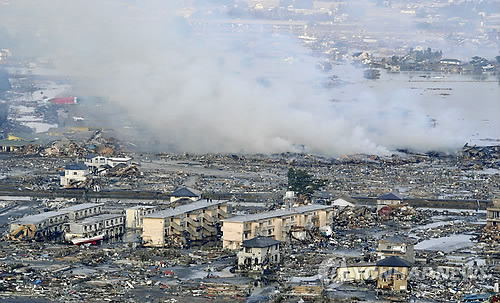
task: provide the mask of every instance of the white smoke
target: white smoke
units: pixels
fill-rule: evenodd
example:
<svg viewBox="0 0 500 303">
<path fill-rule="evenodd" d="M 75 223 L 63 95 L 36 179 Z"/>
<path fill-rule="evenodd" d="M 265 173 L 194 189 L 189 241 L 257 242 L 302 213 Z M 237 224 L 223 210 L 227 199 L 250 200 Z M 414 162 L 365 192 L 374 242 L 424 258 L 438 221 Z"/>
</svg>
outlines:
<svg viewBox="0 0 500 303">
<path fill-rule="evenodd" d="M 447 127 L 432 128 L 426 113 L 415 101 L 400 92 L 387 91 L 390 101 L 378 99 L 366 92 L 349 92 L 356 96 L 357 102 L 337 104 L 327 101 L 335 98 L 334 92 L 323 89 L 320 84 L 324 77 L 315 67 L 313 58 L 305 55 L 306 51 L 289 39 L 263 32 L 261 36 L 198 34 L 192 30 L 185 20 L 175 14 L 177 6 L 165 1 L 152 2 L 70 1 L 25 1 L 19 0 L 2 7 L 0 16 L 11 34 L 21 40 L 22 50 L 31 54 L 50 57 L 58 69 L 62 70 L 74 79 L 80 92 L 89 95 L 99 95 L 126 108 L 132 117 L 147 125 L 160 143 L 175 145 L 177 150 L 193 152 L 226 152 L 263 153 L 297 151 L 297 146 L 304 146 L 308 152 L 339 156 L 354 153 L 384 154 L 397 147 L 424 150 L 432 149 L 451 150 L 463 144 L 465 140 L 460 135 L 460 124 L 443 122 Z M 266 50 L 256 48 L 268 43 L 282 48 L 283 53 L 273 57 Z M 335 67 L 333 72 L 342 77 L 352 72 L 350 68 Z"/>
</svg>

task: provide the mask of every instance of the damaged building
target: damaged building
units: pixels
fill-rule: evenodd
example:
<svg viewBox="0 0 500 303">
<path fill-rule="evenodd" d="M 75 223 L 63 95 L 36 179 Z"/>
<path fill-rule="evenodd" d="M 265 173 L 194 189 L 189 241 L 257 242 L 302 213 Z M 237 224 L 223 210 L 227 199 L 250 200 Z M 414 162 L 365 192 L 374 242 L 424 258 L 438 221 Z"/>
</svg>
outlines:
<svg viewBox="0 0 500 303">
<path fill-rule="evenodd" d="M 274 237 L 275 240 L 285 241 L 289 240 L 292 228 L 301 227 L 309 229 L 332 225 L 333 215 L 335 207 L 322 205 L 313 204 L 297 207 L 277 210 L 263 213 L 237 216 L 223 220 L 223 247 L 230 249 L 238 249 L 244 241 L 260 236 Z"/>
<path fill-rule="evenodd" d="M 160 247 L 178 244 L 183 245 L 197 241 L 206 241 L 210 239 L 215 239 L 220 229 L 220 221 L 228 217 L 227 210 L 227 200 L 213 200 L 205 199 L 183 205 L 174 207 L 144 216 L 143 223 L 142 241 L 145 246 Z"/>
</svg>

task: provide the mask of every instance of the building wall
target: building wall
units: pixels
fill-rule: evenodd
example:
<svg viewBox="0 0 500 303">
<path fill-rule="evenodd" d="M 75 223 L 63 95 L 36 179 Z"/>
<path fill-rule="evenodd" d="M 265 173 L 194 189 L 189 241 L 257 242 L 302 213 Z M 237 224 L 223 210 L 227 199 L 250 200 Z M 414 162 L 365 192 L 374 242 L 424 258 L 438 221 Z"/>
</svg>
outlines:
<svg viewBox="0 0 500 303">
<path fill-rule="evenodd" d="M 85 181 L 88 174 L 88 170 L 65 170 L 65 172 L 64 176 L 61 176 L 60 183 L 61 186 L 65 186 L 69 184 L 74 181 Z"/>
<path fill-rule="evenodd" d="M 487 227 L 500 225 L 500 208 L 487 208 Z"/>
<path fill-rule="evenodd" d="M 133 229 L 138 228 L 142 228 L 143 226 L 143 222 L 144 216 L 150 215 L 151 214 L 157 211 L 159 209 L 156 207 L 134 207 L 132 208 L 128 208 L 125 210 L 126 214 L 126 227 L 129 228 Z"/>
<path fill-rule="evenodd" d="M 377 279 L 378 273 L 377 269 L 375 265 L 368 265 L 366 266 L 346 266 L 337 268 L 336 281 L 344 282 L 357 281 L 373 281 Z"/>
<path fill-rule="evenodd" d="M 378 271 L 377 288 L 389 288 L 393 290 L 394 291 L 405 291 L 407 290 L 407 286 L 408 268 L 406 267 L 385 267 L 381 266 L 383 267 L 378 267 Z M 382 274 L 389 270 L 394 269 L 402 273 L 403 275 L 402 279 L 399 279 L 385 280 L 382 278 Z"/>
<path fill-rule="evenodd" d="M 104 218 L 97 220 L 77 222 L 73 222 L 68 224 L 69 229 L 66 234 L 66 238 L 69 240 L 76 237 L 89 237 L 96 236 L 102 234 L 109 237 L 112 237 L 120 235 L 124 233 L 125 217 L 120 215 L 116 215 L 118 216 Z"/>
<path fill-rule="evenodd" d="M 238 249 L 240 245 L 244 240 L 243 236 L 244 228 L 244 223 L 240 222 L 231 222 L 225 221 L 222 228 L 223 232 L 223 247 L 231 249 Z M 253 237 L 248 237 L 249 239 Z"/>
<path fill-rule="evenodd" d="M 165 220 L 167 219 L 161 218 L 153 218 L 145 217 L 143 221 L 143 230 L 142 237 L 144 245 L 149 246 L 157 246 L 159 247 L 165 245 Z"/>
<path fill-rule="evenodd" d="M 302 213 L 289 214 L 272 218 L 267 218 L 244 222 L 231 222 L 230 219 L 223 221 L 223 247 L 230 249 L 238 249 L 244 240 L 248 240 L 257 236 L 270 236 L 277 240 L 284 241 L 288 240 L 287 236 L 291 228 L 295 226 L 301 226 L 309 228 L 326 226 L 332 223 L 333 217 L 333 208 L 326 210 L 315 210 Z"/>
</svg>

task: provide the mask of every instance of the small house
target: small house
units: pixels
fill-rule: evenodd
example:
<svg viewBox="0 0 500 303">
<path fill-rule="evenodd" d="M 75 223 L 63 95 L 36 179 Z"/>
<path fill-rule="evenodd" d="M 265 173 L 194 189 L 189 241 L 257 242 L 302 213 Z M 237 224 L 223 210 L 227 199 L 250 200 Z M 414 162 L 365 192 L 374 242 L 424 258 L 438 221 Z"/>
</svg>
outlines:
<svg viewBox="0 0 500 303">
<path fill-rule="evenodd" d="M 377 284 L 377 289 L 385 289 L 393 291 L 407 291 L 409 269 L 411 266 L 407 261 L 395 256 L 391 256 L 379 261 L 376 263 L 378 271 Z"/>
<path fill-rule="evenodd" d="M 379 260 L 383 259 L 387 257 L 396 256 L 401 258 L 411 263 L 415 262 L 414 240 L 410 238 L 401 236 L 394 236 L 379 240 L 378 245 L 376 252 Z"/>
<path fill-rule="evenodd" d="M 178 200 L 185 199 L 191 200 L 192 201 L 196 201 L 200 199 L 200 195 L 199 192 L 192 189 L 186 188 L 179 188 L 170 194 L 170 202 L 174 202 Z"/>
<path fill-rule="evenodd" d="M 69 185 L 73 182 L 83 181 L 83 182 L 87 180 L 87 177 L 89 173 L 89 169 L 88 168 L 85 164 L 81 163 L 76 163 L 72 164 L 66 165 L 64 173 L 60 178 L 60 184 L 61 186 L 65 186 Z"/>
<path fill-rule="evenodd" d="M 259 236 L 249 240 L 243 241 L 242 246 L 238 254 L 238 270 L 255 271 L 263 271 L 274 267 L 278 265 L 280 261 L 280 253 L 279 251 L 280 241 L 274 239 L 269 237 Z"/>
</svg>

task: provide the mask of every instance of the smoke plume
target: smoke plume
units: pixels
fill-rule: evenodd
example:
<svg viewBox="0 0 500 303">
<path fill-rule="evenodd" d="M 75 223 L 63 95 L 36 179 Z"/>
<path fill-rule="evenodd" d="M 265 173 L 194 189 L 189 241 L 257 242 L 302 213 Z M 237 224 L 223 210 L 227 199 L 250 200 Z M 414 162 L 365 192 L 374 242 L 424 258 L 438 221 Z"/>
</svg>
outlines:
<svg viewBox="0 0 500 303">
<path fill-rule="evenodd" d="M 202 34 L 193 30 L 185 19 L 176 15 L 177 5 L 167 1 L 149 2 L 121 1 L 14 1 L 1 8 L 0 17 L 9 34 L 17 40 L 17 55 L 49 57 L 58 69 L 71 76 L 79 92 L 88 95 L 98 95 L 127 109 L 132 118 L 148 126 L 151 136 L 157 138 L 161 144 L 173 146 L 179 151 L 202 152 L 268 153 L 290 151 L 304 151 L 335 156 L 356 153 L 385 154 L 396 148 L 452 150 L 464 144 L 461 124 L 453 122 L 454 111 L 442 109 L 437 119 L 442 123 L 437 127 L 432 126 L 427 112 L 414 98 L 397 89 L 386 92 L 388 98 L 381 100 L 367 91 L 351 91 L 354 102 L 331 103 L 342 91 L 324 89 L 321 84 L 326 76 L 315 68 L 315 60 L 291 38 L 263 32 L 259 35 L 211 33 Z M 334 66 L 333 72 L 342 77 L 359 72 L 347 66 Z M 271 45 L 273 49 L 268 51 L 265 45 Z"/>
</svg>

